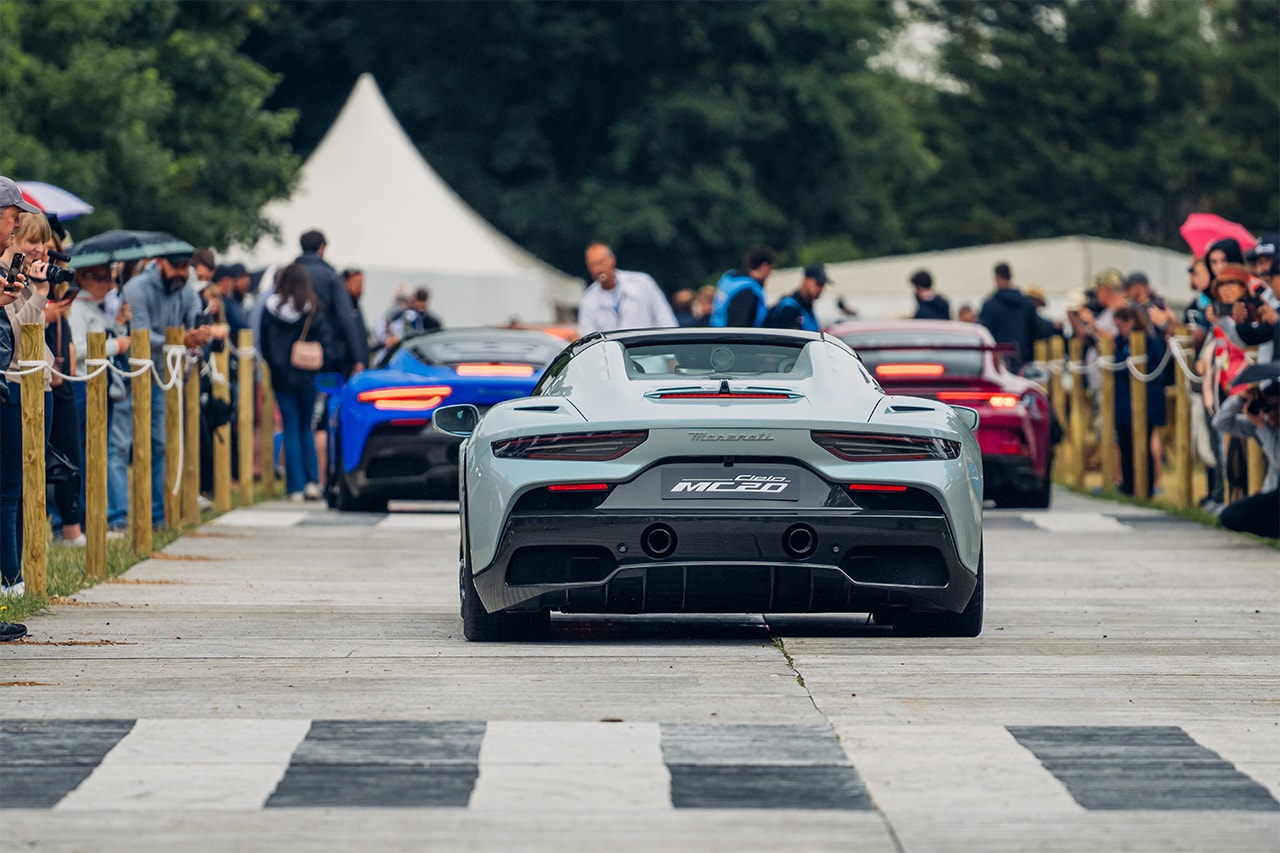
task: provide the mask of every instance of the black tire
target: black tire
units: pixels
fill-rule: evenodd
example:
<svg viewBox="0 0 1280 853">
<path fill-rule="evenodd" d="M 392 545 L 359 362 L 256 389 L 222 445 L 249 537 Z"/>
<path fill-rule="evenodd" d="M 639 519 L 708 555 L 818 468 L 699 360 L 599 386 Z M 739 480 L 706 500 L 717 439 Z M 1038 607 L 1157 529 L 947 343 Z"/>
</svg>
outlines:
<svg viewBox="0 0 1280 853">
<path fill-rule="evenodd" d="M 354 496 L 347 484 L 345 475 L 339 472 L 337 476 L 336 496 L 334 505 L 337 510 L 343 512 L 353 512 L 382 513 L 387 511 L 388 500 Z"/>
<path fill-rule="evenodd" d="M 984 601 L 984 565 L 983 556 L 980 552 L 976 586 L 965 609 L 961 613 L 903 610 L 896 612 L 890 617 L 896 634 L 907 636 L 928 637 L 976 637 L 980 635 L 983 623 Z"/>
<path fill-rule="evenodd" d="M 334 436 L 334 451 L 326 469 L 326 480 L 324 490 L 324 494 L 327 506 L 331 509 L 338 509 L 338 485 L 337 481 L 341 466 L 341 441 L 339 436 Z"/>
<path fill-rule="evenodd" d="M 491 642 L 495 641 L 522 642 L 541 640 L 548 636 L 550 627 L 550 614 L 548 610 L 514 612 L 502 611 L 491 613 L 486 610 L 476 591 L 470 563 L 469 547 L 464 526 L 460 550 L 460 605 L 464 637 L 471 642 Z"/>
</svg>

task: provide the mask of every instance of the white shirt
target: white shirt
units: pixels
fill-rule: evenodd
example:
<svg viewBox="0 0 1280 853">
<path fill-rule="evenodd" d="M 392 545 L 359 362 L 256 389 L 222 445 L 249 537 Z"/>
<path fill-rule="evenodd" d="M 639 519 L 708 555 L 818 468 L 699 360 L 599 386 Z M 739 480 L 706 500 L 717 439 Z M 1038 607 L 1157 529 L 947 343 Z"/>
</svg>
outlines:
<svg viewBox="0 0 1280 853">
<path fill-rule="evenodd" d="M 644 272 L 616 270 L 614 288 L 606 290 L 597 280 L 588 287 L 580 302 L 578 318 L 578 334 L 583 335 L 597 331 L 662 327 L 675 327 L 677 323 L 667 298 L 653 278 Z"/>
</svg>

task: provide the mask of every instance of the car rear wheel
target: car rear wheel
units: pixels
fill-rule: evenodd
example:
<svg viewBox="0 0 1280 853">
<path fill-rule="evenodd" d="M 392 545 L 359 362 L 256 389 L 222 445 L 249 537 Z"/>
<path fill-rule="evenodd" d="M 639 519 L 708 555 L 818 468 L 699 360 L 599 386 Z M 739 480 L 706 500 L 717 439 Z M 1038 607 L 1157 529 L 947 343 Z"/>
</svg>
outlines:
<svg viewBox="0 0 1280 853">
<path fill-rule="evenodd" d="M 492 614 L 486 610 L 476 591 L 469 556 L 469 550 L 464 531 L 460 554 L 460 602 L 464 636 L 468 641 L 479 642 L 505 641 L 510 642 L 524 642 L 545 639 L 550 630 L 550 613 L 546 610 L 519 612 L 500 611 Z"/>
<path fill-rule="evenodd" d="M 965 609 L 961 613 L 900 610 L 888 616 L 896 634 L 907 636 L 928 637 L 977 637 L 981 632 L 983 623 L 984 601 L 984 576 L 983 557 L 980 553 L 977 575 L 977 584 Z M 883 624 L 880 614 L 874 614 L 875 622 Z"/>
<path fill-rule="evenodd" d="M 388 501 L 364 497 L 358 497 L 353 494 L 347 483 L 347 479 L 344 473 L 339 471 L 336 477 L 337 483 L 335 501 L 335 508 L 342 512 L 386 512 Z"/>
</svg>

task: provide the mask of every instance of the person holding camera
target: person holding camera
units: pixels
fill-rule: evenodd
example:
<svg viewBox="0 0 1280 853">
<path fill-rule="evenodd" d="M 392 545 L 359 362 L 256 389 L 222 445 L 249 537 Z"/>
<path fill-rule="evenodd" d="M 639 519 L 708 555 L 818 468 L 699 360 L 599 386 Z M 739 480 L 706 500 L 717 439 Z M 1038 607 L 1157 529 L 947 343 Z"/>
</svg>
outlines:
<svg viewBox="0 0 1280 853">
<path fill-rule="evenodd" d="M 44 324 L 44 311 L 49 286 L 46 242 L 52 237 L 52 228 L 43 213 L 19 213 L 7 247 L 0 256 L 0 271 L 7 289 L 17 297 L 4 307 L 13 343 L 10 357 L 5 367 L 11 372 L 21 370 L 18 331 L 23 324 Z M 20 382 L 9 382 L 8 400 L 0 408 L 0 577 L 0 593 L 20 596 L 24 591 L 20 560 L 23 530 L 21 520 L 22 492 L 22 391 Z M 46 369 L 44 377 L 45 412 L 51 411 L 50 372 Z M 44 347 L 45 365 L 53 366 L 52 356 Z"/>
<path fill-rule="evenodd" d="M 1231 503 L 1222 510 L 1218 520 L 1224 528 L 1276 539 L 1280 538 L 1280 382 L 1273 380 L 1264 391 L 1257 383 L 1227 398 L 1214 418 L 1213 426 L 1223 433 L 1256 439 L 1269 463 L 1260 492 Z"/>
<path fill-rule="evenodd" d="M 18 223 L 21 212 L 35 213 L 39 210 L 24 200 L 18 187 L 11 179 L 0 175 L 0 252 L 6 252 Z M 9 270 L 5 269 L 0 279 L 0 315 L 0 365 L 8 365 L 15 347 L 13 330 L 6 309 L 18 299 L 17 289 L 10 289 Z M 20 623 L 0 621 L 0 641 L 11 641 L 20 639 L 27 634 L 26 626 Z M 10 388 L 7 378 L 0 370 L 0 409 L 6 404 Z M 11 588 L 21 583 L 20 576 L 12 580 L 7 573 L 0 582 L 3 586 Z M 0 452 L 0 479 L 4 478 L 3 454 Z M 20 284 L 16 272 L 13 278 L 13 284 Z"/>
</svg>

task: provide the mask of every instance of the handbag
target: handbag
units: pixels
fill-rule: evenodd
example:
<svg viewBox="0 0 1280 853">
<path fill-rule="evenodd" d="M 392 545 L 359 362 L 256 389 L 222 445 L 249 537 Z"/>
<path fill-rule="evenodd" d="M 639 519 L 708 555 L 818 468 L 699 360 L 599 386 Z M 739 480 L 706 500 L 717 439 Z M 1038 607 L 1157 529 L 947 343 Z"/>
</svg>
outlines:
<svg viewBox="0 0 1280 853">
<path fill-rule="evenodd" d="M 307 341 L 306 337 L 316 309 L 312 309 L 305 322 L 300 338 L 292 344 L 290 355 L 290 365 L 297 369 L 307 371 L 319 371 L 324 365 L 324 354 L 322 344 L 317 341 Z"/>
</svg>

